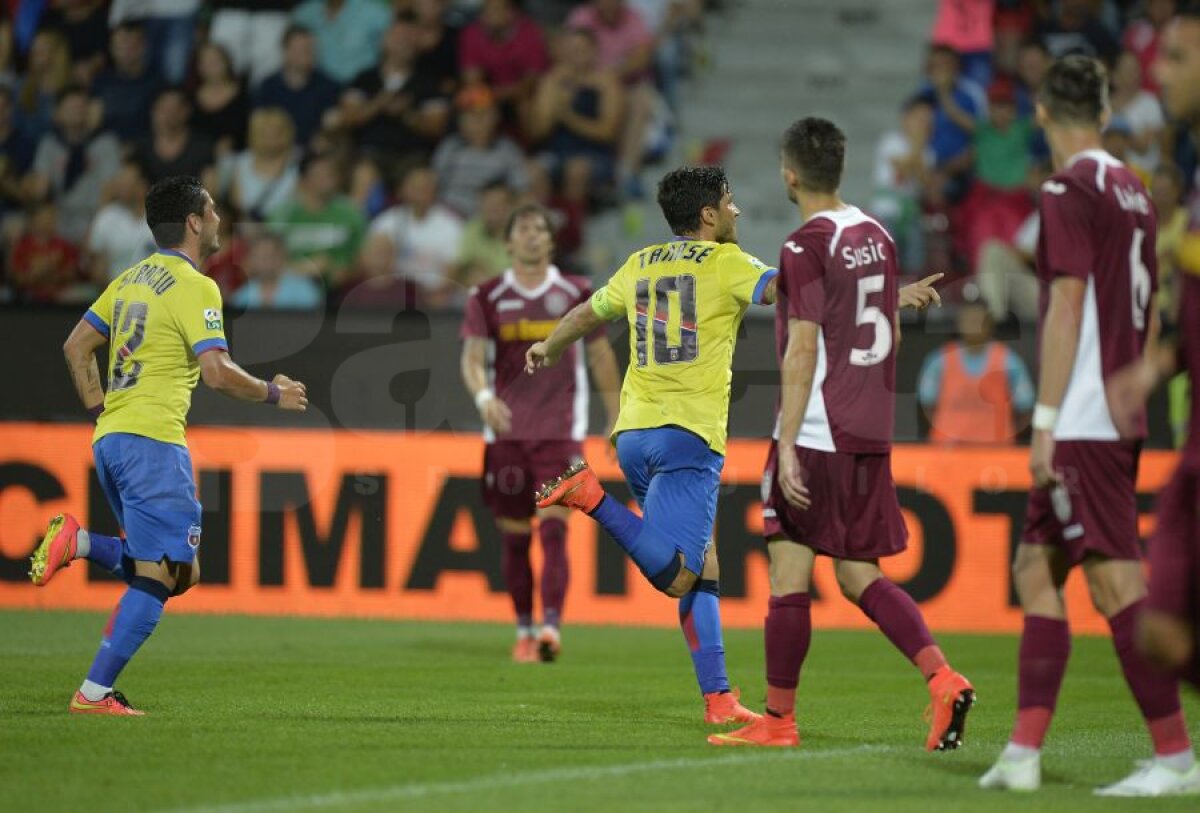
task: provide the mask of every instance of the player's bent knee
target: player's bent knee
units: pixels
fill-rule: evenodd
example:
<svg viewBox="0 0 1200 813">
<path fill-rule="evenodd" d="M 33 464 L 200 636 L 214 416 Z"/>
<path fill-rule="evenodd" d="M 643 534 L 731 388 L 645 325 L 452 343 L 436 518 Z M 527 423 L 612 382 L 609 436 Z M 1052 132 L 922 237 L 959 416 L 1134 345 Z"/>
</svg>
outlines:
<svg viewBox="0 0 1200 813">
<path fill-rule="evenodd" d="M 191 565 L 184 565 L 179 567 L 176 574 L 176 585 L 171 596 L 179 596 L 185 593 L 198 584 L 200 580 L 200 565 L 198 557 Z"/>
<path fill-rule="evenodd" d="M 693 591 L 699 580 L 698 574 L 683 568 L 679 573 L 671 585 L 666 588 L 663 592 L 670 597 L 678 599 Z"/>
</svg>

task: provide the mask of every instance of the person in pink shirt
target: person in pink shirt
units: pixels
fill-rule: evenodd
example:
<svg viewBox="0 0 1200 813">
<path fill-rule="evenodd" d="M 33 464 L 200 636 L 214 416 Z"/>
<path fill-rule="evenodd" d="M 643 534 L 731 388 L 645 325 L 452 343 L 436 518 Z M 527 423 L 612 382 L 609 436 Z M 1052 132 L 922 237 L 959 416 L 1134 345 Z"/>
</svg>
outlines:
<svg viewBox="0 0 1200 813">
<path fill-rule="evenodd" d="M 550 63 L 543 32 L 533 20 L 518 11 L 512 0 L 484 0 L 478 18 L 462 30 L 459 42 L 459 59 L 464 85 L 487 84 L 500 104 L 505 130 L 516 132 L 522 130 L 531 106 L 538 76 L 547 70 Z"/>
<path fill-rule="evenodd" d="M 952 48 L 960 54 L 963 75 L 985 87 L 990 84 L 992 75 L 991 60 L 995 37 L 993 21 L 995 0 L 939 0 L 930 42 Z"/>
</svg>

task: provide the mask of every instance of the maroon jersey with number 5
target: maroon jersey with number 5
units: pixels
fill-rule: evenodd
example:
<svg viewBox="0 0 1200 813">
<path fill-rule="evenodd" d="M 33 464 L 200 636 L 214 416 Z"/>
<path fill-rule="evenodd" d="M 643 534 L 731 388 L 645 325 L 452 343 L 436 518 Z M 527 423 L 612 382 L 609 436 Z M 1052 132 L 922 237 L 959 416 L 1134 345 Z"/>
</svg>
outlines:
<svg viewBox="0 0 1200 813">
<path fill-rule="evenodd" d="M 809 321 L 819 325 L 817 366 L 805 417 L 798 437 L 792 440 L 796 445 L 820 451 L 877 454 L 890 452 L 894 418 L 896 373 L 894 331 L 898 299 L 898 271 L 893 240 L 881 225 L 854 206 L 817 213 L 791 235 L 781 250 L 776 319 L 777 350 L 781 364 L 788 344 L 788 319 Z M 778 419 L 774 437 L 779 440 Z"/>
</svg>

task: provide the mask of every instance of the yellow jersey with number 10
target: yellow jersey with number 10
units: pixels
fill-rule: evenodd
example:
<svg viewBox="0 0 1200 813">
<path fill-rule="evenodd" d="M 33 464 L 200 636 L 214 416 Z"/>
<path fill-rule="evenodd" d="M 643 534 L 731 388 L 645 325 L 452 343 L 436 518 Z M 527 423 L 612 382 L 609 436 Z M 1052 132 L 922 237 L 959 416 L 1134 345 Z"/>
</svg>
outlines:
<svg viewBox="0 0 1200 813">
<path fill-rule="evenodd" d="M 85 314 L 83 319 L 109 340 L 108 388 L 92 442 L 112 433 L 129 433 L 186 447 L 185 426 L 192 392 L 199 378 L 199 355 L 210 350 L 228 350 L 223 330 L 222 304 L 219 288 L 212 279 L 200 273 L 184 253 L 164 249 L 118 275 Z"/>
<path fill-rule="evenodd" d="M 725 454 L 732 373 L 731 366 L 738 328 L 749 304 L 761 302 L 765 287 L 778 272 L 740 249 L 737 244 L 678 239 L 666 244 L 651 246 L 635 253 L 592 298 L 592 308 L 599 317 L 611 320 L 626 316 L 630 329 L 631 357 L 622 388 L 620 412 L 613 436 L 622 431 L 676 425 L 698 434 L 716 453 Z"/>
</svg>

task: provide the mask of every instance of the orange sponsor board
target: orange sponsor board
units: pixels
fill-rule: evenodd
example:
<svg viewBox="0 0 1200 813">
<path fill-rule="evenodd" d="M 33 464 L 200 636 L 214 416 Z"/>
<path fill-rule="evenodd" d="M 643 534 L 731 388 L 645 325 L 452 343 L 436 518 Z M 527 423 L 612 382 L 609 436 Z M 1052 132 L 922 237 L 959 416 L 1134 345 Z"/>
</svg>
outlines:
<svg viewBox="0 0 1200 813">
<path fill-rule="evenodd" d="M 512 613 L 500 572 L 500 537 L 482 503 L 478 480 L 484 445 L 477 437 L 454 434 L 199 427 L 188 432 L 203 510 L 202 586 L 171 602 L 172 611 L 508 621 Z M 946 631 L 1014 632 L 1021 627 L 1008 573 L 1011 551 L 1020 527 L 1029 480 L 1024 449 L 955 449 L 902 445 L 893 452 L 893 471 L 911 534 L 909 551 L 884 562 L 886 572 L 916 597 L 933 628 Z M 92 468 L 89 426 L 0 423 L 0 607 L 108 609 L 124 587 L 96 568 L 77 563 L 44 589 L 35 588 L 26 580 L 27 558 L 52 514 L 68 510 L 99 533 L 117 532 Z M 760 626 L 768 598 L 765 548 L 761 540 L 760 485 L 767 444 L 763 441 L 733 440 L 729 447 L 716 531 L 722 570 L 723 619 L 728 626 Z M 571 583 L 565 615 L 570 622 L 675 625 L 674 603 L 648 586 L 616 545 L 586 516 L 574 516 L 570 522 Z M 838 593 L 828 561 L 821 561 L 814 579 L 814 622 L 821 627 L 866 627 L 871 623 Z M 1169 476 L 1177 458 L 1169 452 L 1144 453 L 1139 485 L 1143 535 L 1151 530 L 1153 495 Z M 1067 590 L 1074 630 L 1100 632 L 1104 623 L 1089 606 L 1084 585 L 1076 573 Z M 629 494 L 602 440 L 590 440 L 586 453 L 609 488 L 624 499 Z"/>
</svg>

